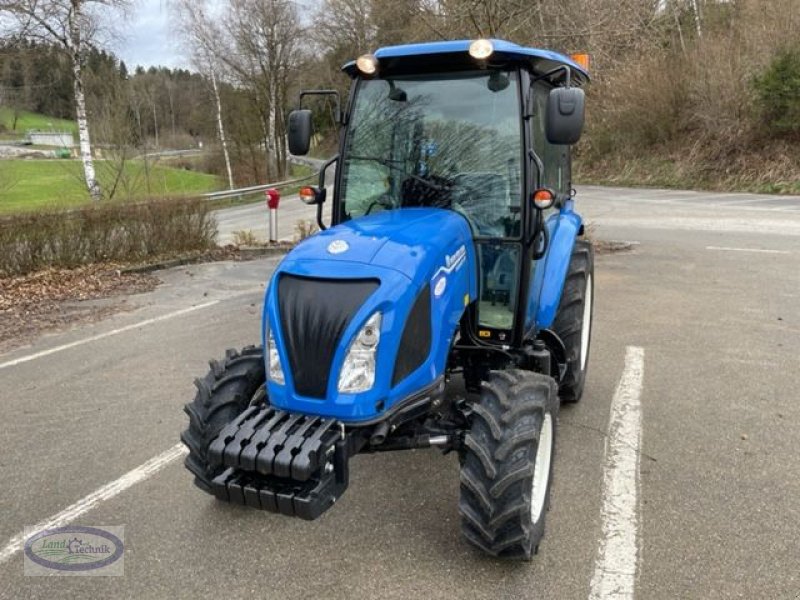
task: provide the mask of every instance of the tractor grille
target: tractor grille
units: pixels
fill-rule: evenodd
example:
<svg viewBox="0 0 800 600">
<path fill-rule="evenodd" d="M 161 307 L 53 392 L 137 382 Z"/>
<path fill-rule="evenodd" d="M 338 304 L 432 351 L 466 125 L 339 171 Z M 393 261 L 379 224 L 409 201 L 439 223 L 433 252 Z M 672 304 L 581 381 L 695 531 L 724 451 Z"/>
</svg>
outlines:
<svg viewBox="0 0 800 600">
<path fill-rule="evenodd" d="M 431 343 L 431 307 L 430 286 L 428 285 L 419 294 L 413 306 L 405 326 L 393 374 L 392 385 L 394 386 L 422 365 L 430 353 Z"/>
<path fill-rule="evenodd" d="M 324 399 L 329 381 L 332 360 L 343 333 L 357 311 L 371 294 L 379 287 L 379 281 L 375 279 L 348 280 L 340 279 L 316 279 L 283 274 L 278 281 L 278 295 L 282 334 L 286 347 L 295 389 L 299 395 Z"/>
</svg>

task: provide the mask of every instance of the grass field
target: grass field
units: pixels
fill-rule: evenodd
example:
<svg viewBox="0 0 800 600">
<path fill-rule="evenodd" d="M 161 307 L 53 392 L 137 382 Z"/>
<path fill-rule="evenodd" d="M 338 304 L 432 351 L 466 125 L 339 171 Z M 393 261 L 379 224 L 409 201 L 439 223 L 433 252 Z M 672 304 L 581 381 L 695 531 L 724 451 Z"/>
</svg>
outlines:
<svg viewBox="0 0 800 600">
<path fill-rule="evenodd" d="M 9 107 L 0 107 L 0 137 L 22 137 L 29 129 L 68 131 L 73 133 L 77 133 L 77 126 L 74 121 L 55 118 L 26 111 L 21 112 L 16 124 L 16 129 L 12 130 L 12 126 L 14 123 L 14 113 Z"/>
<path fill-rule="evenodd" d="M 10 213 L 41 209 L 62 208 L 81 205 L 90 201 L 84 182 L 81 162 L 74 160 L 0 160 L 0 213 Z M 118 201 L 155 197 L 194 195 L 222 188 L 222 182 L 213 175 L 158 165 L 150 167 L 149 179 L 145 177 L 144 165 L 138 160 L 127 163 L 118 192 L 113 200 Z M 115 175 L 113 167 L 102 161 L 95 162 L 99 179 L 104 189 L 109 189 Z"/>
</svg>

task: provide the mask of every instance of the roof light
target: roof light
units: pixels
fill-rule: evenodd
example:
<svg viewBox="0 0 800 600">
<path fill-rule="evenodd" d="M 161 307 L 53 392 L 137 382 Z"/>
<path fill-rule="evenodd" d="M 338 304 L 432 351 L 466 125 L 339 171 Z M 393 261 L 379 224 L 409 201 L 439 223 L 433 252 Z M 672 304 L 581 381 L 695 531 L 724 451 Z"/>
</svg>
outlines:
<svg viewBox="0 0 800 600">
<path fill-rule="evenodd" d="M 569 56 L 572 60 L 586 71 L 589 71 L 590 65 L 590 55 L 587 53 L 577 53 Z"/>
<path fill-rule="evenodd" d="M 357 58 L 356 65 L 360 72 L 365 75 L 373 75 L 377 72 L 378 62 L 376 57 L 371 54 L 365 54 Z"/>
<path fill-rule="evenodd" d="M 469 47 L 469 54 L 474 58 L 480 60 L 485 60 L 493 53 L 494 49 L 492 42 L 486 39 L 479 39 L 472 42 Z"/>
</svg>

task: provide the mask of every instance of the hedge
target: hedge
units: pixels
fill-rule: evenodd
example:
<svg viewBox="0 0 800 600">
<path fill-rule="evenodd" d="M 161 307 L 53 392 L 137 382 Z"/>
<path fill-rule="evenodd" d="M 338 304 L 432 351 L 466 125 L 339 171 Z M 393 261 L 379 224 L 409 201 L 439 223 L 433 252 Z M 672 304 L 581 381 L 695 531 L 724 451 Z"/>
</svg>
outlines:
<svg viewBox="0 0 800 600">
<path fill-rule="evenodd" d="M 75 210 L 21 214 L 0 218 L 0 276 L 18 275 L 50 267 L 68 268 L 98 262 L 140 262 L 148 258 L 208 249 L 215 244 L 216 223 L 206 202 L 199 199 L 182 199 L 127 203 L 101 204 Z"/>
</svg>

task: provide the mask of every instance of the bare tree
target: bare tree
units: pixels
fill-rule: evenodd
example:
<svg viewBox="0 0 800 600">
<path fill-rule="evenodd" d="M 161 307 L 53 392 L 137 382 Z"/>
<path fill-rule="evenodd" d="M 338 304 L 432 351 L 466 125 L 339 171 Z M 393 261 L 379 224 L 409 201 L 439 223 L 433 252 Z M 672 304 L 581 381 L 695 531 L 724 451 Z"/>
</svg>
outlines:
<svg viewBox="0 0 800 600">
<path fill-rule="evenodd" d="M 206 16 L 203 3 L 196 0 L 178 0 L 175 5 L 176 12 L 181 30 L 195 65 L 200 71 L 208 76 L 211 82 L 211 87 L 216 107 L 216 120 L 217 132 L 224 158 L 229 185 L 229 189 L 235 189 L 229 150 L 223 117 L 223 111 L 217 73 L 221 71 L 219 56 L 223 48 L 223 33 L 216 25 L 214 21 Z"/>
<path fill-rule="evenodd" d="M 22 36 L 54 42 L 62 46 L 69 56 L 71 62 L 81 158 L 87 188 L 93 200 L 98 201 L 102 196 L 102 191 L 96 176 L 91 144 L 91 139 L 86 107 L 85 89 L 83 71 L 83 60 L 86 49 L 97 29 L 98 23 L 98 8 L 117 8 L 129 6 L 128 0 L 0 0 L 0 15 L 5 14 L 13 20 L 16 33 Z"/>
<path fill-rule="evenodd" d="M 321 43 L 326 51 L 333 52 L 344 50 L 352 57 L 372 50 L 377 36 L 377 28 L 374 22 L 372 0 L 324 0 L 321 5 L 315 17 L 315 30 Z"/>
<path fill-rule="evenodd" d="M 288 105 L 289 88 L 298 73 L 301 56 L 299 45 L 303 31 L 295 4 L 287 0 L 231 0 L 229 10 L 224 22 L 225 28 L 230 34 L 230 51 L 223 55 L 222 59 L 240 85 L 245 86 L 250 90 L 261 116 L 263 136 L 268 156 L 266 177 L 271 178 L 273 163 L 280 175 L 285 175 L 287 160 L 285 110 Z"/>
</svg>

